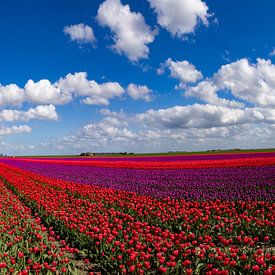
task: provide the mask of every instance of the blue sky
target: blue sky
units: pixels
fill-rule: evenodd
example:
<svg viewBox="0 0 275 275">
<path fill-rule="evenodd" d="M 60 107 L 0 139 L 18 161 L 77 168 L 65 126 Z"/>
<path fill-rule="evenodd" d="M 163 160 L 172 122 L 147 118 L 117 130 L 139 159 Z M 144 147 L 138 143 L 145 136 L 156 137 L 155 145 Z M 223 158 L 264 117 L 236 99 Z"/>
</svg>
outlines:
<svg viewBox="0 0 275 275">
<path fill-rule="evenodd" d="M 132 151 L 137 152 L 179 150 L 195 150 L 221 148 L 240 148 L 274 147 L 273 137 L 275 132 L 275 51 L 274 18 L 275 2 L 271 0 L 261 1 L 226 1 L 178 0 L 162 1 L 158 0 L 128 1 L 111 0 L 101 1 L 72 0 L 68 1 L 18 1 L 12 0 L 1 3 L 0 32 L 0 136 L 1 152 L 8 154 L 67 154 L 85 151 Z"/>
</svg>

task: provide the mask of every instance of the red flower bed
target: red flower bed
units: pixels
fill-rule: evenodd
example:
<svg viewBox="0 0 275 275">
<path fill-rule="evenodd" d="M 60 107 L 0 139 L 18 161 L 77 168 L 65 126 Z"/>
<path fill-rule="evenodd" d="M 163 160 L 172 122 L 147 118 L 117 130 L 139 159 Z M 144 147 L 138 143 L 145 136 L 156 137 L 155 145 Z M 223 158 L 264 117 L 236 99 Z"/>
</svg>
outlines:
<svg viewBox="0 0 275 275">
<path fill-rule="evenodd" d="M 0 274 L 57 274 L 66 274 L 76 272 L 71 262 L 68 258 L 68 252 L 74 252 L 74 249 L 67 246 L 66 242 L 56 235 L 52 228 L 47 228 L 41 221 L 37 214 L 31 215 L 31 209 L 27 207 L 9 190 L 1 179 L 0 180 L 0 261 Z"/>
<path fill-rule="evenodd" d="M 79 161 L 75 160 L 49 159 L 26 159 L 21 158 L 16 160 L 28 162 L 33 162 L 40 163 L 38 162 L 46 163 L 67 165 L 90 166 L 102 167 L 125 168 L 150 169 L 183 169 L 206 168 L 217 168 L 253 166 L 268 166 L 275 165 L 275 156 L 265 157 L 257 156 L 249 158 L 231 159 L 207 160 L 201 160 L 179 161 L 132 161 L 126 158 L 125 160 L 115 161 L 110 158 L 110 160 L 87 160 Z"/>
</svg>

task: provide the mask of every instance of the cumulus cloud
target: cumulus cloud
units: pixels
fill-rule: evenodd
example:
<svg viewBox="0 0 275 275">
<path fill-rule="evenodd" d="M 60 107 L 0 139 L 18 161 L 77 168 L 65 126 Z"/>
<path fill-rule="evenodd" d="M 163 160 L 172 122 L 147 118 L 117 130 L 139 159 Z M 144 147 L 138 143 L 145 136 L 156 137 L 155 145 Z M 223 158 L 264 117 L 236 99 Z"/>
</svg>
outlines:
<svg viewBox="0 0 275 275">
<path fill-rule="evenodd" d="M 135 134 L 127 128 L 127 123 L 116 118 L 112 117 L 106 117 L 98 122 L 92 123 L 85 125 L 76 133 L 74 135 L 66 136 L 63 138 L 56 141 L 57 144 L 65 144 L 71 146 L 80 150 L 81 148 L 86 149 L 89 143 L 91 144 L 93 148 L 97 147 L 100 148 L 107 147 L 111 144 L 114 146 L 108 148 L 110 151 L 114 151 L 116 146 L 120 143 L 127 143 L 131 139 L 135 137 Z"/>
<path fill-rule="evenodd" d="M 124 5 L 118 0 L 105 0 L 100 6 L 98 10 L 97 19 L 100 25 L 109 27 L 113 34 L 113 39 L 115 43 L 112 47 L 117 53 L 126 55 L 130 60 L 135 62 L 142 58 L 147 58 L 149 53 L 148 44 L 154 41 L 155 32 L 145 23 L 144 18 L 141 13 L 137 12 L 132 12 L 129 5 Z"/>
<path fill-rule="evenodd" d="M 78 72 L 80 73 L 68 74 L 52 84 L 48 79 L 43 79 L 36 82 L 30 79 L 25 85 L 23 89 L 14 84 L 3 86 L 0 85 L 0 106 L 8 106 L 19 105 L 25 102 L 36 104 L 43 104 L 63 105 L 69 103 L 75 98 L 81 97 L 84 104 L 103 105 L 109 105 L 109 100 L 116 97 L 119 97 L 126 92 L 123 87 L 117 82 L 108 82 L 98 83 L 93 80 L 89 80 L 86 72 Z"/>
<path fill-rule="evenodd" d="M 109 117 L 113 117 L 119 119 L 121 121 L 127 119 L 125 118 L 130 116 L 128 116 L 124 113 L 122 109 L 121 108 L 120 112 L 110 111 L 109 109 L 105 108 L 103 110 L 102 108 L 99 112 L 101 115 Z"/>
<path fill-rule="evenodd" d="M 173 37 L 177 36 L 178 37 L 183 38 L 186 34 L 193 33 L 198 23 L 202 22 L 206 26 L 208 26 L 208 18 L 210 15 L 208 12 L 208 7 L 206 3 L 201 0 L 148 0 L 151 6 L 157 14 L 157 20 L 158 24 L 172 34 Z"/>
<path fill-rule="evenodd" d="M 43 79 L 35 83 L 33 80 L 29 80 L 26 84 L 25 86 L 26 100 L 36 104 L 65 104 L 71 101 L 72 99 L 71 94 L 67 93 L 67 92 L 62 90 L 59 88 L 57 83 L 53 84 L 48 80 L 47 79 Z"/>
<path fill-rule="evenodd" d="M 201 79 L 203 76 L 201 72 L 197 70 L 193 64 L 186 60 L 180 61 L 174 61 L 170 58 L 168 58 L 163 65 L 162 63 L 160 67 L 157 71 L 158 74 L 163 74 L 166 67 L 170 72 L 170 76 L 174 78 L 179 80 L 181 84 L 185 85 L 187 83 L 194 83 Z"/>
<path fill-rule="evenodd" d="M 91 89 L 90 81 L 87 78 L 87 73 L 85 72 L 77 72 L 79 73 L 70 74 L 72 73 L 67 74 L 64 78 L 59 79 L 58 83 L 58 87 L 62 90 L 69 94 L 74 94 L 72 93 L 79 95 L 84 96 L 90 93 Z"/>
<path fill-rule="evenodd" d="M 30 133 L 32 129 L 27 125 L 19 125 L 21 126 L 4 127 L 0 127 L 0 136 L 12 135 L 13 134 Z"/>
<path fill-rule="evenodd" d="M 91 81 L 91 91 L 88 95 L 88 96 L 84 101 L 86 100 L 86 104 L 108 105 L 109 105 L 109 99 L 120 96 L 125 92 L 123 88 L 121 87 L 119 83 L 115 82 L 108 82 L 100 84 L 96 83 L 95 81 Z"/>
<path fill-rule="evenodd" d="M 152 99 L 152 90 L 151 90 L 145 85 L 139 85 L 131 83 L 131 84 L 128 85 L 127 90 L 128 95 L 135 100 L 143 100 L 147 102 L 151 101 Z"/>
<path fill-rule="evenodd" d="M 270 60 L 258 59 L 256 64 L 249 63 L 248 59 L 244 58 L 235 62 L 222 66 L 219 70 L 213 77 L 213 81 L 217 85 L 219 89 L 226 89 L 230 90 L 235 97 L 243 99 L 260 106 L 275 106 L 275 66 Z"/>
<path fill-rule="evenodd" d="M 120 139 L 132 137 L 134 136 L 134 134 L 126 128 L 123 126 L 126 126 L 117 119 L 108 117 L 104 119 L 99 123 L 85 125 L 82 129 L 80 135 L 81 136 L 91 139 L 102 139 L 100 140 L 109 139 Z"/>
<path fill-rule="evenodd" d="M 250 63 L 248 59 L 244 58 L 234 62 L 224 65 L 210 78 L 205 81 L 200 82 L 197 86 L 187 89 L 186 95 L 190 96 L 194 96 L 209 103 L 217 103 L 217 93 L 220 91 L 225 91 L 229 92 L 237 99 L 254 105 L 260 107 L 268 107 L 270 108 L 275 106 L 275 65 L 268 60 L 258 58 L 256 64 Z M 204 87 L 208 86 L 207 89 Z"/>
<path fill-rule="evenodd" d="M 0 106 L 11 105 L 21 105 L 24 100 L 25 96 L 24 89 L 19 88 L 16 84 L 11 84 L 4 86 L 3 87 L 0 83 Z"/>
<path fill-rule="evenodd" d="M 82 23 L 74 25 L 66 26 L 65 26 L 63 30 L 65 34 L 69 35 L 71 41 L 75 41 L 79 43 L 80 44 L 86 44 L 90 43 L 93 44 L 96 40 L 92 27 L 89 26 Z"/>
<path fill-rule="evenodd" d="M 0 114 L 0 121 L 4 121 L 8 122 L 15 121 L 28 121 L 33 119 L 46 120 L 55 120 L 55 122 L 58 118 L 58 114 L 57 113 L 54 105 L 46 105 L 44 106 L 40 105 L 38 106 L 30 109 L 26 111 L 10 110 L 6 109 L 1 111 Z"/>
<path fill-rule="evenodd" d="M 91 81 L 87 79 L 87 73 L 83 72 L 72 74 L 68 74 L 65 78 L 61 78 L 58 83 L 58 87 L 66 94 L 73 94 L 77 97 L 78 96 L 82 96 L 86 97 L 81 101 L 86 104 L 97 105 L 109 105 L 109 99 L 121 96 L 125 91 L 118 82 L 107 82 L 100 84 L 93 80 Z"/>
<path fill-rule="evenodd" d="M 58 81 L 52 83 L 47 79 L 43 79 L 36 82 L 30 79 L 25 85 L 23 89 L 14 84 L 4 86 L 0 86 L 0 106 L 8 106 L 19 105 L 25 102 L 43 105 L 49 104 L 56 105 L 64 105 L 79 97 L 82 103 L 92 105 L 109 105 L 111 99 L 122 96 L 126 91 L 118 82 L 111 82 L 111 81 L 99 83 L 94 80 L 89 80 L 86 72 L 78 72 L 73 74 L 69 72 L 65 77 L 61 77 Z M 143 100 L 148 102 L 152 100 L 152 91 L 145 85 L 141 85 L 130 83 L 126 89 L 128 95 L 135 100 Z"/>
<path fill-rule="evenodd" d="M 172 128 L 170 129 L 181 128 L 185 129 L 194 128 L 207 128 L 229 126 L 231 125 L 248 124 L 263 122 L 269 122 L 274 123 L 275 114 L 274 110 L 267 113 L 265 111 L 258 108 L 251 108 L 237 109 L 220 106 L 196 104 L 192 105 L 184 106 L 175 106 L 167 109 L 149 110 L 147 112 L 137 115 L 138 120 L 149 127 L 156 128 Z"/>
<path fill-rule="evenodd" d="M 234 100 L 222 98 L 217 95 L 217 90 L 218 90 L 217 86 L 211 81 L 205 80 L 200 82 L 197 86 L 188 86 L 184 94 L 184 95 L 188 97 L 195 97 L 206 102 L 211 104 L 220 106 L 237 107 L 244 107 L 244 103 L 239 102 Z"/>
</svg>

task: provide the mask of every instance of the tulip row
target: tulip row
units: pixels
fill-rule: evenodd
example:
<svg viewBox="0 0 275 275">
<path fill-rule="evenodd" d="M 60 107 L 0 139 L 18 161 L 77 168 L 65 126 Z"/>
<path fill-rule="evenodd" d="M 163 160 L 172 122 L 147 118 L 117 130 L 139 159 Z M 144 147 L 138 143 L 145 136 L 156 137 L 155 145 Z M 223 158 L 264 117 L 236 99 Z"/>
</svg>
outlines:
<svg viewBox="0 0 275 275">
<path fill-rule="evenodd" d="M 7 188 L 2 179 L 0 179 L 0 274 L 16 274 L 20 275 L 27 274 L 77 274 L 78 270 L 74 266 L 70 258 L 77 250 L 69 247 L 64 240 L 60 240 L 60 236 L 56 235 L 52 228 L 48 228 L 41 222 L 41 218 L 36 214 L 32 216 L 31 209 L 27 207 Z"/>
<path fill-rule="evenodd" d="M 20 161 L 36 163 L 43 163 L 56 164 L 69 165 L 86 166 L 101 167 L 116 168 L 120 168 L 151 169 L 177 169 L 210 168 L 242 167 L 253 166 L 271 166 L 275 165 L 275 155 L 265 156 L 256 156 L 247 158 L 227 159 L 188 160 L 163 161 L 156 160 L 152 161 L 136 161 L 126 158 L 120 161 L 112 160 L 111 158 L 102 160 L 100 159 L 78 161 L 78 160 L 47 159 L 32 159 L 28 158 L 18 159 Z"/>
<path fill-rule="evenodd" d="M 275 256 L 272 248 L 274 241 L 272 233 L 275 225 L 275 205 L 270 201 L 224 201 L 214 200 L 198 202 L 194 201 L 177 200 L 169 198 L 161 199 L 156 199 L 149 196 L 140 196 L 135 193 L 93 186 L 70 183 L 60 180 L 52 179 L 16 168 L 1 164 L 0 173 L 19 194 L 46 220 L 50 221 L 60 232 L 79 245 L 80 249 L 87 250 L 93 261 L 98 261 L 105 270 L 114 270 L 118 273 L 147 274 L 156 274 L 156 271 L 165 274 L 219 274 L 259 272 L 265 274 L 272 274 L 274 267 Z"/>
</svg>

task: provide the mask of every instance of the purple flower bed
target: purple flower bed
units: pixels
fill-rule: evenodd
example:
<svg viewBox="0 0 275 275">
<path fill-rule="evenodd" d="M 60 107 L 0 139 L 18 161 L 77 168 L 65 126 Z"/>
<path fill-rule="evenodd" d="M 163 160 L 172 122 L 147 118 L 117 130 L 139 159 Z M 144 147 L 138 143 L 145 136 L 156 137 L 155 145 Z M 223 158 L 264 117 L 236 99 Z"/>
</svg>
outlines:
<svg viewBox="0 0 275 275">
<path fill-rule="evenodd" d="M 27 162 L 11 159 L 6 159 L 1 161 L 14 166 L 49 177 L 74 182 L 85 184 L 91 184 L 104 187 L 136 192 L 143 195 L 148 195 L 156 197 L 166 197 L 181 198 L 193 200 L 207 199 L 208 200 L 218 199 L 227 200 L 235 200 L 239 199 L 246 200 L 275 200 L 275 166 L 263 167 L 218 168 L 196 169 L 156 170 L 125 169 L 121 168 L 107 168 L 87 166 L 64 165 L 58 164 Z"/>
</svg>

